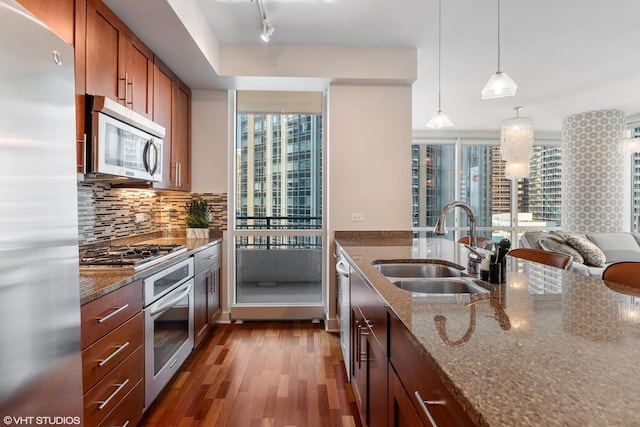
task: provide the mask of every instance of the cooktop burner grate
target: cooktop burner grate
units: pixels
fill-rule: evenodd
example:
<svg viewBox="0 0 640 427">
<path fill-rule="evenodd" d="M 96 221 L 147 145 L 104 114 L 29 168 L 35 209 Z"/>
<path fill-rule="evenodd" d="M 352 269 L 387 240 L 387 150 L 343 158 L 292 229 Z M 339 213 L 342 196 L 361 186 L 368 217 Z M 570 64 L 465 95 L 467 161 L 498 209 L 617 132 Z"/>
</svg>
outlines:
<svg viewBox="0 0 640 427">
<path fill-rule="evenodd" d="M 175 255 L 186 251 L 185 245 L 168 245 L 141 244 L 137 245 L 129 245 L 113 246 L 90 249 L 81 254 L 79 263 L 83 266 L 104 266 L 127 267 L 141 268 Z"/>
</svg>

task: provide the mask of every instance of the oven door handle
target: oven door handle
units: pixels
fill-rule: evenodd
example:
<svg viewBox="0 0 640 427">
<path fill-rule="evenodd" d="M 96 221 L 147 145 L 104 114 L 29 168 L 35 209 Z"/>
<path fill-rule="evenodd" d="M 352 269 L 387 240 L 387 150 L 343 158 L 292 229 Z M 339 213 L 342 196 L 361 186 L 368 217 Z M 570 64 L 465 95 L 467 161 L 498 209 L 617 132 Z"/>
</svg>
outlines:
<svg viewBox="0 0 640 427">
<path fill-rule="evenodd" d="M 170 309 L 183 299 L 186 296 L 191 292 L 192 285 L 193 281 L 189 281 L 184 292 L 183 291 L 180 295 L 161 305 L 150 309 L 149 314 L 152 319 L 154 319 Z"/>
</svg>

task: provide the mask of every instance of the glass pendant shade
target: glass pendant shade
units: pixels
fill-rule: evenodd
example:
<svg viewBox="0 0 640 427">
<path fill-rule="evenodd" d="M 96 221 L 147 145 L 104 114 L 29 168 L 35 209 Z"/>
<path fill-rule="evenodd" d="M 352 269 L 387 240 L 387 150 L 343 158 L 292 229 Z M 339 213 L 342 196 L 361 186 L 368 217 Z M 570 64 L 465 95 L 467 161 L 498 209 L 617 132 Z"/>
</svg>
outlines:
<svg viewBox="0 0 640 427">
<path fill-rule="evenodd" d="M 533 153 L 534 132 L 533 119 L 529 117 L 523 117 L 518 116 L 503 121 L 501 133 L 501 146 L 500 150 L 502 158 L 506 161 L 505 172 L 505 176 L 510 179 L 517 178 L 529 178 L 529 161 Z M 516 107 L 516 111 L 519 111 L 520 107 Z"/>
<path fill-rule="evenodd" d="M 439 112 L 434 113 L 425 126 L 432 129 L 438 129 L 450 127 L 454 125 L 448 116 L 442 111 L 437 111 Z"/>
<path fill-rule="evenodd" d="M 499 71 L 493 74 L 482 90 L 482 99 L 491 99 L 516 95 L 517 85 L 506 73 Z"/>
<path fill-rule="evenodd" d="M 505 166 L 505 178 L 509 179 L 528 178 L 530 173 L 529 163 L 528 159 L 525 163 L 513 162 L 507 162 Z"/>
<path fill-rule="evenodd" d="M 620 139 L 618 149 L 620 153 L 627 154 L 640 153 L 640 137 L 632 137 L 628 138 L 624 138 Z"/>
</svg>

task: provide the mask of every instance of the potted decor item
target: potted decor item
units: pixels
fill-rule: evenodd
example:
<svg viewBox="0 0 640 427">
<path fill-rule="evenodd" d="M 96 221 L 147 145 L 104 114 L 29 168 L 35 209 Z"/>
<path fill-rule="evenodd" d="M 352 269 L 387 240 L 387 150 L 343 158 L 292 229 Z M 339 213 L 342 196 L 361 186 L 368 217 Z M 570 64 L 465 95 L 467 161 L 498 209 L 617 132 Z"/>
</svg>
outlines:
<svg viewBox="0 0 640 427">
<path fill-rule="evenodd" d="M 211 208 L 206 200 L 201 197 L 195 197 L 185 204 L 187 216 L 186 218 L 187 232 L 187 238 L 209 238 L 209 228 Z"/>
</svg>

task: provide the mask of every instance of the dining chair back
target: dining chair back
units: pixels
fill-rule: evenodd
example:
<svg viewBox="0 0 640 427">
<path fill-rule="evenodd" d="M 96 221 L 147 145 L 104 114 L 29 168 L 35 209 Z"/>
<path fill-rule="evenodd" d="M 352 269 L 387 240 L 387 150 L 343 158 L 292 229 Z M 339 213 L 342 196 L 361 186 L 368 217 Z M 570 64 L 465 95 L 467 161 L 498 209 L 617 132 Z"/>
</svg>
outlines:
<svg viewBox="0 0 640 427">
<path fill-rule="evenodd" d="M 640 262 L 617 262 L 606 267 L 601 278 L 606 281 L 617 283 L 633 287 L 640 289 Z"/>
<path fill-rule="evenodd" d="M 523 248 L 516 248 L 509 251 L 508 255 L 510 256 L 544 264 L 563 269 L 567 269 L 571 263 L 573 257 L 569 255 L 537 249 Z"/>
</svg>

